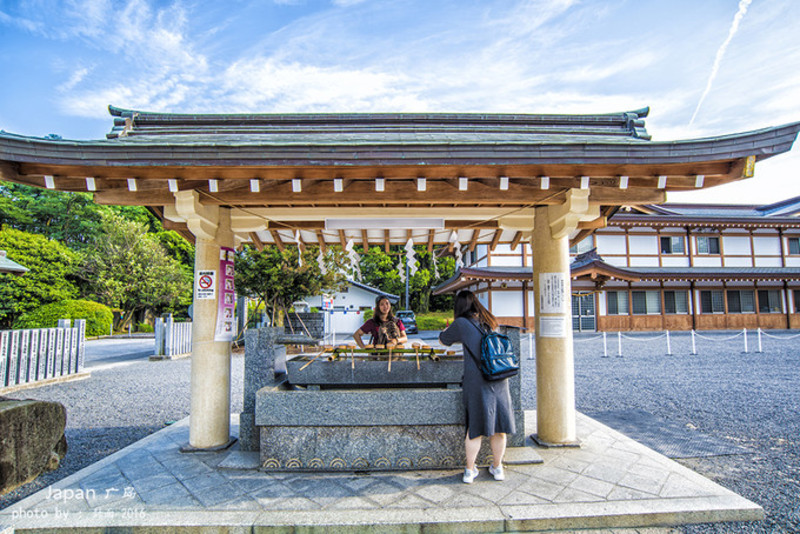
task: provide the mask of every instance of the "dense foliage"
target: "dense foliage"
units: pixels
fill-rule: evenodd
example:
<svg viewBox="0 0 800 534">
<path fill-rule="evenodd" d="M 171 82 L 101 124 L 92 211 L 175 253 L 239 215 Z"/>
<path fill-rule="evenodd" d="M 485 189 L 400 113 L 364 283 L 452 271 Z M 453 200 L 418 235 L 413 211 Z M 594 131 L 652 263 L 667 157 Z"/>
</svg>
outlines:
<svg viewBox="0 0 800 534">
<path fill-rule="evenodd" d="M 113 313 L 111 309 L 100 303 L 84 300 L 66 300 L 44 305 L 21 316 L 14 323 L 14 328 L 49 328 L 56 327 L 59 319 L 86 319 L 86 336 L 97 336 L 109 334 L 113 321 Z"/>
<path fill-rule="evenodd" d="M 273 324 L 280 324 L 283 314 L 291 307 L 292 303 L 305 297 L 338 290 L 346 281 L 346 268 L 342 252 L 334 248 L 328 249 L 323 256 L 324 273 L 318 262 L 319 252 L 318 247 L 309 247 L 302 253 L 302 265 L 299 260 L 300 254 L 296 248 L 290 247 L 281 251 L 274 247 L 268 247 L 261 251 L 246 247 L 237 254 L 236 263 L 235 285 L 238 293 L 257 300 L 256 310 L 263 303 L 271 316 Z"/>
<path fill-rule="evenodd" d="M 179 262 L 168 255 L 158 238 L 147 230 L 144 224 L 109 213 L 101 214 L 100 232 L 93 235 L 91 246 L 87 247 L 77 274 L 86 284 L 86 292 L 92 299 L 121 310 L 122 314 L 116 328 L 125 328 L 139 310 L 149 309 L 157 313 L 191 295 L 192 285 L 191 274 L 185 271 Z"/>
<path fill-rule="evenodd" d="M 78 260 L 78 255 L 59 242 L 48 239 L 43 236 L 9 228 L 0 230 L 0 249 L 6 250 L 8 258 L 28 268 L 28 272 L 23 275 L 0 274 L 0 328 L 10 328 L 17 317 L 42 305 L 73 298 L 79 293 L 73 281 L 73 273 Z"/>
</svg>

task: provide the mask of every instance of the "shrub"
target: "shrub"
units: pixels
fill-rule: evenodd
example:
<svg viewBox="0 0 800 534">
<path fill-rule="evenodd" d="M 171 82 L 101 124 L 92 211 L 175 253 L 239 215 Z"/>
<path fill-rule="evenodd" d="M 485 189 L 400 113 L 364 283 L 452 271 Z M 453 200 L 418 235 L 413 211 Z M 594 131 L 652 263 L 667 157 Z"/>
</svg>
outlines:
<svg viewBox="0 0 800 534">
<path fill-rule="evenodd" d="M 147 323 L 139 323 L 138 322 L 136 331 L 138 332 L 145 333 L 150 333 L 154 332 L 154 327 L 151 325 Z"/>
<path fill-rule="evenodd" d="M 14 327 L 18 329 L 25 328 L 49 328 L 56 327 L 59 319 L 86 319 L 86 336 L 96 336 L 109 334 L 113 320 L 113 314 L 110 308 L 100 303 L 84 300 L 65 300 L 44 305 L 19 317 L 14 323 Z"/>
</svg>

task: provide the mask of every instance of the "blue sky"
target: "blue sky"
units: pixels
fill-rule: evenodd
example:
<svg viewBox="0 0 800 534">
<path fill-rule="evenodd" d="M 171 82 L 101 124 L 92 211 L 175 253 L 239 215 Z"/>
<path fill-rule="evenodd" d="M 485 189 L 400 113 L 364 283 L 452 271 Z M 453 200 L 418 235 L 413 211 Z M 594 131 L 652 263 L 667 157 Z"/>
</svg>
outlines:
<svg viewBox="0 0 800 534">
<path fill-rule="evenodd" d="M 651 106 L 647 126 L 655 141 L 733 133 L 800 120 L 800 3 L 795 0 L 611 0 L 455 1 L 379 0 L 273 1 L 37 0 L 13 2 L 0 0 L 0 129 L 25 135 L 58 134 L 71 139 L 102 139 L 111 127 L 107 105 L 152 111 L 189 112 L 422 112 L 606 113 Z M 800 195 L 800 142 L 791 153 L 758 164 L 754 181 L 669 198 L 676 201 L 767 202 Z"/>
</svg>

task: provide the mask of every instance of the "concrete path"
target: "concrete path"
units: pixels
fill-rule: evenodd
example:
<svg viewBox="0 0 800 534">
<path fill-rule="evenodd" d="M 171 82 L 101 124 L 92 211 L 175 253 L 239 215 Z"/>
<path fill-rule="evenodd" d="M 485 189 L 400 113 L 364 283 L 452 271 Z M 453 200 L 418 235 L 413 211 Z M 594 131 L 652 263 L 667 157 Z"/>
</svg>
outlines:
<svg viewBox="0 0 800 534">
<path fill-rule="evenodd" d="M 155 345 L 154 337 L 112 337 L 87 340 L 85 347 L 85 368 L 89 370 L 137 360 L 145 360 L 154 353 Z"/>
<path fill-rule="evenodd" d="M 756 520 L 764 517 L 761 508 L 690 470 L 582 414 L 578 420 L 581 448 L 537 449 L 545 463 L 536 465 L 507 465 L 507 480 L 496 483 L 484 470 L 473 485 L 462 484 L 460 470 L 369 473 L 266 473 L 253 469 L 231 469 L 223 466 L 258 465 L 257 454 L 234 451 L 182 454 L 178 448 L 188 442 L 188 418 L 134 444 L 0 512 L 0 531 L 50 532 L 54 529 L 93 532 L 323 532 L 343 530 L 350 532 L 485 532 L 551 530 L 639 528 L 699 522 Z M 535 412 L 527 411 L 526 432 L 534 432 Z M 238 432 L 236 417 L 232 417 L 232 434 Z"/>
</svg>

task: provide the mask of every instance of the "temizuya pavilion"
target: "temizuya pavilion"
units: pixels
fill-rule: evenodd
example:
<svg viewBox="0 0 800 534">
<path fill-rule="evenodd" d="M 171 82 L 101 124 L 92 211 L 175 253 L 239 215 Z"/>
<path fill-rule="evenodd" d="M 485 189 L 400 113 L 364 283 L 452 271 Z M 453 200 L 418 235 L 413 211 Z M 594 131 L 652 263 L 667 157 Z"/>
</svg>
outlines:
<svg viewBox="0 0 800 534">
<path fill-rule="evenodd" d="M 213 270 L 219 267 L 219 247 L 234 247 L 244 242 L 281 247 L 299 242 L 324 246 L 354 241 L 366 245 L 402 245 L 410 238 L 427 246 L 486 243 L 492 247 L 529 238 L 535 259 L 531 275 L 536 296 L 537 439 L 547 445 L 568 445 L 577 441 L 569 289 L 569 243 L 604 225 L 605 216 L 621 205 L 663 203 L 667 191 L 695 190 L 753 177 L 755 162 L 788 151 L 796 138 L 800 123 L 704 139 L 652 142 L 643 123 L 648 110 L 596 115 L 442 114 L 262 114 L 188 115 L 134 111 L 110 107 L 115 125 L 105 140 L 78 141 L 38 138 L 0 133 L 0 179 L 62 191 L 92 191 L 98 203 L 148 206 L 165 220 L 165 225 L 195 240 L 196 248 L 195 270 Z M 213 300 L 195 301 L 191 388 L 190 446 L 211 450 L 229 442 L 230 380 L 230 343 L 214 341 L 217 302 Z"/>
</svg>

